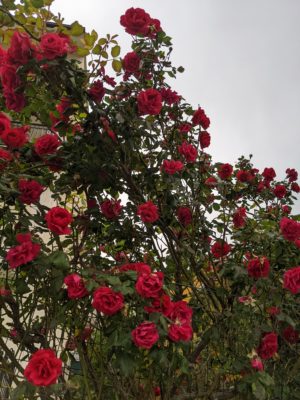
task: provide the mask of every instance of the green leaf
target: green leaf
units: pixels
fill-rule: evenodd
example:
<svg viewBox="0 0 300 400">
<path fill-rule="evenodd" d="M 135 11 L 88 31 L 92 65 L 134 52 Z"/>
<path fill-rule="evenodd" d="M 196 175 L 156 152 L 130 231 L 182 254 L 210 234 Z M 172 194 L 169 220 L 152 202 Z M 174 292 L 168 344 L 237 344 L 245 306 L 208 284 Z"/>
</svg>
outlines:
<svg viewBox="0 0 300 400">
<path fill-rule="evenodd" d="M 89 49 L 85 48 L 79 48 L 81 47 L 77 48 L 76 52 L 79 57 L 83 57 L 87 56 L 90 52 Z"/>
<path fill-rule="evenodd" d="M 93 48 L 92 52 L 93 54 L 100 55 L 102 50 L 102 47 L 98 44 Z"/>
<path fill-rule="evenodd" d="M 115 72 L 120 72 L 122 69 L 122 62 L 118 60 L 113 60 L 112 63 L 112 68 L 113 68 Z"/>
<path fill-rule="evenodd" d="M 266 399 L 266 391 L 263 385 L 259 382 L 255 382 L 251 384 L 253 394 L 257 400 L 262 400 Z"/>
<path fill-rule="evenodd" d="M 117 361 L 120 367 L 122 373 L 126 376 L 127 376 L 131 373 L 132 373 L 135 366 L 135 362 L 133 357 L 126 353 L 120 353 L 118 356 Z"/>
<path fill-rule="evenodd" d="M 85 30 L 85 29 L 81 24 L 80 25 L 78 21 L 75 21 L 75 22 L 71 24 L 71 27 L 70 32 L 72 36 L 79 36 L 83 34 Z"/>
<path fill-rule="evenodd" d="M 33 7 L 38 8 L 40 8 L 44 6 L 44 1 L 42 0 L 31 0 L 31 4 L 32 2 Z"/>
<path fill-rule="evenodd" d="M 114 46 L 111 50 L 111 53 L 112 57 L 118 57 L 120 53 L 121 49 L 119 45 Z"/>
<path fill-rule="evenodd" d="M 55 252 L 51 254 L 49 258 L 49 262 L 55 266 L 61 269 L 68 269 L 69 267 L 69 261 L 67 256 L 64 252 L 60 251 L 55 251 Z"/>
</svg>

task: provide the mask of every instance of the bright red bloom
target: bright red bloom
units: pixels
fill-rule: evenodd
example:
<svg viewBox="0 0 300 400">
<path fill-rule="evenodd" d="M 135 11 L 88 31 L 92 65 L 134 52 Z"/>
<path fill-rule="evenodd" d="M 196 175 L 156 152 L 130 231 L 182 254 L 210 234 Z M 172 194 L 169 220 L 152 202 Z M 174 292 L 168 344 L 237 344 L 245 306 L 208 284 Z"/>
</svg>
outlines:
<svg viewBox="0 0 300 400">
<path fill-rule="evenodd" d="M 210 177 L 205 180 L 205 184 L 208 186 L 209 186 L 213 187 L 217 185 L 218 182 L 216 178 L 212 176 Z"/>
<path fill-rule="evenodd" d="M 214 243 L 211 248 L 211 252 L 214 258 L 221 258 L 229 254 L 231 250 L 231 245 L 225 242 L 221 241 L 218 241 Z"/>
<path fill-rule="evenodd" d="M 45 33 L 41 38 L 40 45 L 40 49 L 42 57 L 47 59 L 52 60 L 58 57 L 61 57 L 67 54 L 71 50 L 70 41 L 69 37 L 55 33 Z"/>
<path fill-rule="evenodd" d="M 133 52 L 130 52 L 126 54 L 123 60 L 123 67 L 125 72 L 129 74 L 133 73 L 134 74 L 139 72 L 141 63 L 141 60 L 137 53 Z"/>
<path fill-rule="evenodd" d="M 265 257 L 256 257 L 254 258 L 249 260 L 247 266 L 248 275 L 256 279 L 261 278 L 268 277 L 270 270 L 270 264 L 269 260 Z"/>
<path fill-rule="evenodd" d="M 0 138 L 4 132 L 11 129 L 11 122 L 9 118 L 4 113 L 0 112 Z"/>
<path fill-rule="evenodd" d="M 283 276 L 284 282 L 283 281 L 283 286 L 284 288 L 289 290 L 292 294 L 296 294 L 299 293 L 300 289 L 300 266 L 297 266 L 286 271 Z"/>
<path fill-rule="evenodd" d="M 45 134 L 35 140 L 34 146 L 35 152 L 40 156 L 48 155 L 51 154 L 55 154 L 57 150 L 61 143 L 57 135 L 51 134 Z"/>
<path fill-rule="evenodd" d="M 6 107 L 10 110 L 17 112 L 20 112 L 24 108 L 26 104 L 26 100 L 24 94 L 22 93 L 18 93 L 14 91 L 7 90 L 5 89 L 3 93 L 4 93 Z"/>
<path fill-rule="evenodd" d="M 44 191 L 44 187 L 37 182 L 38 181 L 32 180 L 20 179 L 18 184 L 18 188 L 20 192 L 19 200 L 23 203 L 26 204 L 30 204 L 39 202 L 40 196 L 43 191 Z"/>
<path fill-rule="evenodd" d="M 245 207 L 241 207 L 237 209 L 236 209 L 234 213 L 233 214 L 233 223 L 235 228 L 241 228 L 245 226 L 247 217 L 246 216 L 246 209 Z"/>
<path fill-rule="evenodd" d="M 299 187 L 298 183 L 294 182 L 292 182 L 291 186 L 291 190 L 295 192 L 295 193 L 299 193 L 300 191 L 300 185 Z"/>
<path fill-rule="evenodd" d="M 145 321 L 137 326 L 131 333 L 131 336 L 134 343 L 137 347 L 148 349 L 152 348 L 152 347 L 159 339 L 159 334 L 156 325 L 152 322 Z"/>
<path fill-rule="evenodd" d="M 163 101 L 165 102 L 169 105 L 175 104 L 179 102 L 181 98 L 176 91 L 173 91 L 169 88 L 162 88 L 160 91 L 162 98 Z"/>
<path fill-rule="evenodd" d="M 257 350 L 258 355 L 263 359 L 269 359 L 277 352 L 278 348 L 278 338 L 276 333 L 272 332 L 264 335 L 259 346 Z"/>
<path fill-rule="evenodd" d="M 88 91 L 88 93 L 93 100 L 98 103 L 100 103 L 102 100 L 105 94 L 105 88 L 103 87 L 103 83 L 99 80 L 95 80 Z"/>
<path fill-rule="evenodd" d="M 176 172 L 180 172 L 184 168 L 184 164 L 180 161 L 174 160 L 164 160 L 163 163 L 162 167 L 165 172 L 170 175 L 174 175 Z"/>
<path fill-rule="evenodd" d="M 10 64 L 4 64 L 0 66 L 0 75 L 2 83 L 3 88 L 6 95 L 9 93 L 14 93 L 15 89 L 16 89 L 20 86 L 21 82 L 21 80 L 18 74 L 17 73 L 17 66 Z"/>
<path fill-rule="evenodd" d="M 185 141 L 181 144 L 183 145 L 178 146 L 178 150 L 181 155 L 183 155 L 187 163 L 193 163 L 196 161 L 198 154 L 196 147 L 189 143 Z"/>
<path fill-rule="evenodd" d="M 283 334 L 284 339 L 291 344 L 296 344 L 299 340 L 299 332 L 295 330 L 292 326 L 289 326 L 284 329 L 282 334 Z"/>
<path fill-rule="evenodd" d="M 11 269 L 14 269 L 22 265 L 24 265 L 32 261 L 37 257 L 40 252 L 40 245 L 31 241 L 31 234 L 23 235 L 17 235 L 17 239 L 20 244 L 11 248 L 7 253 L 6 258 Z"/>
<path fill-rule="evenodd" d="M 199 142 L 202 150 L 203 149 L 209 147 L 211 142 L 211 138 L 210 134 L 206 131 L 201 131 L 199 135 Z"/>
<path fill-rule="evenodd" d="M 162 108 L 162 97 L 159 91 L 155 90 L 157 89 L 150 88 L 140 92 L 137 97 L 138 108 L 140 116 L 141 115 L 158 115 L 160 112 Z"/>
<path fill-rule="evenodd" d="M 122 211 L 121 200 L 114 200 L 116 199 L 110 200 L 108 199 L 101 203 L 100 206 L 101 211 L 107 219 L 114 219 L 118 217 Z"/>
<path fill-rule="evenodd" d="M 29 126 L 24 126 L 20 127 L 14 128 L 4 131 L 1 136 L 1 140 L 10 148 L 20 148 L 24 146 L 24 144 L 28 142 L 28 137 L 27 133 L 29 129 Z"/>
<path fill-rule="evenodd" d="M 27 380 L 31 383 L 36 386 L 48 386 L 56 383 L 59 376 L 62 375 L 62 359 L 57 358 L 53 350 L 49 349 L 40 349 L 35 352 L 30 358 L 28 363 L 24 371 L 24 375 Z"/>
<path fill-rule="evenodd" d="M 265 168 L 262 174 L 262 175 L 264 178 L 266 182 L 269 182 L 273 180 L 276 176 L 275 170 L 271 167 L 272 168 Z"/>
<path fill-rule="evenodd" d="M 178 128 L 180 132 L 180 133 L 184 134 L 190 132 L 191 128 L 192 130 L 192 125 L 188 123 L 184 123 L 182 124 L 178 127 Z"/>
<path fill-rule="evenodd" d="M 11 153 L 1 148 L 0 149 L 0 171 L 1 171 L 6 168 L 7 164 L 11 161 L 12 161 L 13 157 Z"/>
<path fill-rule="evenodd" d="M 166 316 L 169 317 L 173 310 L 174 305 L 173 304 L 169 296 L 165 294 L 164 294 L 160 297 L 154 298 L 152 301 L 151 306 L 145 306 L 144 308 L 146 312 L 151 313 L 161 313 Z"/>
<path fill-rule="evenodd" d="M 200 126 L 204 129 L 208 129 L 208 128 L 210 125 L 210 120 L 206 115 L 204 110 L 200 108 L 197 108 L 199 109 L 195 111 L 193 115 L 192 120 L 193 125 L 202 125 Z"/>
<path fill-rule="evenodd" d="M 300 239 L 300 223 L 286 217 L 283 217 L 280 221 L 280 229 L 283 236 L 286 240 L 294 242 L 295 240 Z"/>
<path fill-rule="evenodd" d="M 288 178 L 290 183 L 292 182 L 297 181 L 298 177 L 298 172 L 294 169 L 289 168 L 286 170 L 287 178 Z"/>
<path fill-rule="evenodd" d="M 122 293 L 113 291 L 110 287 L 99 287 L 94 291 L 93 298 L 92 307 L 106 315 L 111 315 L 115 314 L 123 308 L 124 304 L 124 298 Z"/>
<path fill-rule="evenodd" d="M 186 227 L 192 223 L 192 213 L 190 208 L 183 206 L 178 208 L 176 213 L 179 221 L 184 227 Z"/>
<path fill-rule="evenodd" d="M 264 369 L 264 367 L 262 361 L 258 358 L 256 358 L 251 360 L 251 364 L 252 368 L 258 371 L 263 371 Z"/>
<path fill-rule="evenodd" d="M 142 262 L 137 262 L 139 263 L 131 263 L 122 265 L 119 267 L 117 267 L 120 272 L 132 271 L 136 271 L 138 275 L 139 274 L 151 274 L 151 270 L 150 266 Z"/>
<path fill-rule="evenodd" d="M 155 273 L 146 274 L 144 273 L 139 275 L 135 286 L 137 293 L 141 296 L 145 298 L 156 298 L 160 296 L 162 291 L 163 285 L 163 280 L 164 276 L 162 272 L 153 272 Z"/>
<path fill-rule="evenodd" d="M 185 301 L 179 300 L 181 301 L 174 302 L 173 305 L 172 310 L 169 316 L 170 319 L 176 323 L 186 324 L 190 324 L 192 320 L 192 317 L 193 311 L 191 307 L 189 307 Z"/>
<path fill-rule="evenodd" d="M 274 189 L 273 190 L 274 195 L 278 198 L 281 199 L 285 197 L 287 192 L 286 187 L 283 185 L 276 185 Z"/>
<path fill-rule="evenodd" d="M 86 288 L 83 280 L 79 274 L 74 273 L 69 275 L 64 278 L 64 282 L 67 286 L 68 297 L 71 299 L 76 299 L 84 297 L 88 295 L 89 294 Z"/>
<path fill-rule="evenodd" d="M 239 182 L 249 182 L 254 178 L 252 174 L 249 170 L 240 170 L 236 172 L 236 177 Z"/>
<path fill-rule="evenodd" d="M 232 174 L 233 170 L 233 168 L 230 164 L 226 163 L 227 164 L 223 164 L 218 168 L 218 172 L 217 172 L 220 178 L 224 180 L 228 179 Z"/>
<path fill-rule="evenodd" d="M 139 215 L 141 219 L 144 223 L 152 223 L 158 220 L 159 218 L 158 207 L 151 201 L 146 201 L 148 202 L 142 204 L 138 206 L 137 211 L 137 215 Z"/>
<path fill-rule="evenodd" d="M 151 21 L 150 15 L 140 8 L 134 8 L 132 7 L 127 10 L 124 15 L 120 16 L 120 24 L 124 27 L 126 32 L 133 35 L 141 35 L 145 36 L 148 34 Z"/>
<path fill-rule="evenodd" d="M 48 229 L 52 231 L 54 233 L 58 235 L 63 235 L 70 234 L 71 230 L 69 226 L 68 226 L 73 220 L 72 215 L 66 209 L 59 207 L 52 207 L 47 213 L 45 217 Z"/>
<path fill-rule="evenodd" d="M 193 330 L 191 326 L 187 324 L 171 324 L 169 327 L 168 331 L 168 335 L 170 339 L 174 342 L 178 342 L 181 341 L 186 342 L 192 339 L 193 335 Z"/>
<path fill-rule="evenodd" d="M 10 63 L 18 65 L 23 65 L 27 63 L 33 57 L 34 53 L 34 48 L 27 33 L 15 31 L 11 39 L 10 47 L 7 51 L 7 58 Z"/>
</svg>

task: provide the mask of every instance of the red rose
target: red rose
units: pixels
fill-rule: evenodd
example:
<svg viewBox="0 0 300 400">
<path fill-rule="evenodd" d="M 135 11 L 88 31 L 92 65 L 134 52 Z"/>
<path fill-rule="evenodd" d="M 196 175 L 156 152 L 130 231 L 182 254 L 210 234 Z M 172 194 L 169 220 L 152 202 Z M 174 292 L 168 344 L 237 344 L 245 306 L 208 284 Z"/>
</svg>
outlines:
<svg viewBox="0 0 300 400">
<path fill-rule="evenodd" d="M 199 141 L 201 148 L 202 149 L 206 148 L 210 146 L 211 138 L 210 134 L 206 131 L 201 131 L 199 135 Z"/>
<path fill-rule="evenodd" d="M 103 83 L 99 80 L 95 80 L 88 91 L 88 93 L 93 100 L 98 103 L 100 103 L 102 100 L 105 94 L 105 88 L 103 87 Z"/>
<path fill-rule="evenodd" d="M 268 307 L 266 310 L 267 313 L 272 316 L 279 315 L 281 311 L 280 308 L 279 308 L 275 306 L 270 306 L 272 307 Z"/>
<path fill-rule="evenodd" d="M 122 211 L 121 200 L 114 200 L 116 199 L 110 200 L 108 199 L 101 203 L 100 207 L 101 211 L 107 219 L 114 219 L 118 217 Z"/>
<path fill-rule="evenodd" d="M 1 136 L 1 139 L 8 147 L 13 148 L 21 148 L 28 141 L 28 137 L 27 133 L 29 129 L 29 127 L 28 126 L 24 126 L 22 127 L 15 128 L 8 130 L 4 131 Z"/>
<path fill-rule="evenodd" d="M 176 322 L 180 322 L 182 324 L 190 324 L 192 320 L 192 317 L 193 311 L 191 307 L 189 307 L 185 301 L 179 300 L 181 301 L 174 302 L 172 308 L 172 310 L 169 316 L 170 319 L 176 323 Z"/>
<path fill-rule="evenodd" d="M 173 91 L 169 88 L 162 88 L 160 92 L 162 97 L 162 100 L 168 104 L 169 105 L 175 104 L 179 102 L 181 98 L 176 91 Z"/>
<path fill-rule="evenodd" d="M 284 205 L 282 207 L 282 212 L 285 214 L 290 214 L 291 210 L 291 208 L 289 207 L 290 206 Z"/>
<path fill-rule="evenodd" d="M 149 349 L 159 340 L 159 336 L 158 331 L 155 324 L 152 322 L 145 321 L 137 326 L 131 333 L 131 336 L 134 343 L 137 347 L 146 348 L 144 349 Z"/>
<path fill-rule="evenodd" d="M 40 252 L 40 245 L 31 241 L 31 236 L 32 235 L 28 234 L 17 235 L 17 240 L 20 244 L 11 248 L 7 253 L 6 258 L 11 269 L 14 269 L 22 265 L 24 265 L 32 261 L 37 257 Z"/>
<path fill-rule="evenodd" d="M 19 31 L 15 31 L 11 39 L 10 47 L 7 51 L 8 61 L 13 64 L 22 65 L 26 64 L 33 56 L 34 48 L 27 33 L 20 33 Z"/>
<path fill-rule="evenodd" d="M 265 168 L 262 174 L 262 175 L 264 178 L 266 182 L 269 182 L 273 180 L 276 176 L 276 174 L 273 168 L 272 167 L 270 168 Z"/>
<path fill-rule="evenodd" d="M 243 207 L 237 208 L 233 214 L 233 223 L 235 228 L 241 228 L 245 226 L 247 217 L 246 216 L 246 208 Z"/>
<path fill-rule="evenodd" d="M 191 340 L 193 333 L 193 331 L 190 325 L 186 324 L 172 324 L 169 326 L 168 333 L 168 337 L 174 342 L 183 341 L 187 341 Z"/>
<path fill-rule="evenodd" d="M 171 160 L 164 160 L 163 163 L 162 167 L 165 172 L 170 175 L 174 175 L 177 172 L 183 171 L 182 170 L 184 166 L 182 162 L 181 161 Z"/>
<path fill-rule="evenodd" d="M 162 272 L 154 272 L 156 273 L 144 274 L 140 274 L 138 277 L 135 287 L 139 295 L 145 298 L 154 298 L 159 297 L 162 291 L 163 285 L 163 280 L 164 276 Z"/>
<path fill-rule="evenodd" d="M 141 274 L 149 274 L 151 273 L 151 269 L 150 266 L 142 262 L 137 262 L 139 263 L 131 263 L 122 265 L 119 267 L 117 267 L 120 272 L 132 271 L 136 271 L 138 275 Z"/>
<path fill-rule="evenodd" d="M 233 170 L 233 168 L 230 164 L 226 163 L 227 164 L 222 164 L 218 169 L 218 174 L 221 179 L 225 180 L 229 178 L 232 174 Z"/>
<path fill-rule="evenodd" d="M 154 115 L 158 115 L 160 112 L 162 108 L 162 97 L 159 91 L 155 90 L 157 89 L 150 88 L 140 92 L 137 97 L 138 108 L 140 115 L 147 115 L 145 114 Z"/>
<path fill-rule="evenodd" d="M 288 178 L 290 183 L 297 180 L 298 178 L 298 174 L 296 170 L 295 169 L 291 169 L 289 167 L 286 171 L 287 177 Z"/>
<path fill-rule="evenodd" d="M 292 326 L 289 326 L 283 330 L 283 336 L 285 340 L 291 344 L 296 344 L 299 340 L 299 332 L 295 330 Z"/>
<path fill-rule="evenodd" d="M 278 198 L 281 199 L 285 197 L 287 192 L 286 189 L 287 188 L 283 185 L 276 185 L 274 189 L 273 190 L 274 195 Z"/>
<path fill-rule="evenodd" d="M 58 33 L 45 33 L 41 38 L 40 44 L 40 48 L 41 52 L 43 58 L 45 58 L 49 60 L 52 60 L 58 57 L 64 56 L 70 49 L 70 40 L 67 36 L 56 34 Z"/>
<path fill-rule="evenodd" d="M 213 187 L 217 185 L 218 182 L 216 178 L 212 176 L 210 177 L 205 180 L 205 184 L 208 186 L 209 186 Z"/>
<path fill-rule="evenodd" d="M 6 106 L 8 109 L 16 112 L 20 112 L 24 108 L 26 104 L 26 100 L 24 94 L 22 93 L 17 93 L 13 91 L 8 90 L 4 90 L 4 95 L 6 102 L 5 101 Z"/>
<path fill-rule="evenodd" d="M 148 202 L 142 204 L 138 206 L 137 211 L 137 215 L 139 215 L 144 223 L 152 223 L 158 220 L 159 219 L 158 208 L 156 205 L 154 205 L 152 201 L 146 201 Z"/>
<path fill-rule="evenodd" d="M 247 267 L 248 275 L 256 279 L 266 277 L 268 277 L 270 270 L 270 264 L 269 260 L 265 257 L 257 257 L 248 261 Z"/>
<path fill-rule="evenodd" d="M 186 227 L 192 223 L 192 213 L 189 207 L 179 207 L 177 210 L 176 214 L 179 221 L 184 227 Z"/>
<path fill-rule="evenodd" d="M 200 108 L 197 108 L 199 109 L 195 111 L 192 118 L 193 125 L 202 125 L 200 126 L 204 129 L 208 129 L 208 128 L 210 125 L 210 120 L 206 115 L 204 110 Z"/>
<path fill-rule="evenodd" d="M 169 317 L 173 309 L 173 304 L 169 296 L 165 294 L 164 294 L 160 297 L 154 298 L 152 301 L 151 306 L 145 306 L 144 308 L 146 312 L 151 313 L 161 313 L 166 316 Z"/>
<path fill-rule="evenodd" d="M 283 217 L 280 221 L 280 229 L 282 234 L 285 239 L 292 242 L 298 239 L 300 239 L 300 223 L 286 217 Z"/>
<path fill-rule="evenodd" d="M 189 143 L 185 141 L 181 144 L 183 145 L 178 146 L 178 150 L 181 155 L 183 155 L 187 163 L 193 163 L 195 162 L 198 155 L 196 147 Z"/>
<path fill-rule="evenodd" d="M 212 255 L 216 258 L 220 258 L 226 256 L 231 250 L 231 245 L 225 242 L 221 241 L 217 241 L 212 245 L 211 250 Z"/>
<path fill-rule="evenodd" d="M 28 204 L 36 203 L 39 201 L 41 193 L 43 192 L 44 188 L 44 187 L 34 180 L 30 180 L 20 179 L 18 184 L 18 188 L 20 192 L 19 200 L 23 203 Z"/>
<path fill-rule="evenodd" d="M 40 156 L 42 156 L 56 153 L 57 149 L 60 145 L 61 143 L 57 135 L 51 134 L 45 134 L 35 140 L 34 146 L 35 152 Z"/>
<path fill-rule="evenodd" d="M 141 35 L 145 36 L 148 34 L 151 21 L 150 15 L 140 8 L 131 8 L 126 11 L 124 15 L 121 16 L 120 20 L 120 24 L 124 27 L 126 32 L 133 35 Z"/>
<path fill-rule="evenodd" d="M 113 291 L 110 287 L 99 287 L 94 291 L 93 298 L 92 307 L 106 315 L 112 315 L 116 313 L 122 309 L 124 305 L 124 298 L 122 293 Z"/>
<path fill-rule="evenodd" d="M 11 122 L 9 118 L 4 113 L 0 112 L 0 138 L 4 132 L 8 130 L 10 130 L 11 126 Z"/>
<path fill-rule="evenodd" d="M 40 349 L 35 352 L 30 358 L 28 363 L 24 371 L 24 375 L 27 380 L 31 383 L 36 386 L 48 386 L 56 383 L 58 378 L 62 373 L 62 359 L 57 358 L 53 350 L 49 349 Z"/>
<path fill-rule="evenodd" d="M 123 67 L 125 71 L 125 72 L 130 74 L 139 72 L 140 68 L 141 60 L 137 53 L 133 52 L 130 52 L 126 54 L 123 60 Z"/>
<path fill-rule="evenodd" d="M 300 191 L 300 186 L 295 182 L 294 181 L 291 185 L 291 190 L 295 192 L 295 193 L 299 193 Z"/>
<path fill-rule="evenodd" d="M 178 128 L 180 132 L 180 133 L 184 134 L 189 132 L 192 128 L 192 125 L 188 123 L 185 123 L 181 124 Z"/>
<path fill-rule="evenodd" d="M 0 171 L 2 171 L 7 165 L 11 160 L 12 162 L 13 157 L 11 153 L 1 148 L 0 149 Z"/>
<path fill-rule="evenodd" d="M 11 64 L 5 64 L 0 67 L 0 75 L 3 87 L 5 92 L 12 92 L 20 86 L 21 82 L 19 75 L 17 73 L 17 66 L 15 66 Z"/>
<path fill-rule="evenodd" d="M 72 222 L 73 219 L 71 214 L 66 209 L 59 207 L 52 207 L 47 213 L 45 217 L 48 229 L 52 231 L 54 233 L 58 235 L 62 235 L 69 234 L 71 233 L 71 229 L 67 226 Z"/>
<path fill-rule="evenodd" d="M 258 371 L 263 371 L 264 369 L 264 368 L 263 364 L 261 360 L 257 358 L 251 360 L 251 364 L 252 368 Z"/>
<path fill-rule="evenodd" d="M 67 286 L 68 297 L 71 299 L 76 299 L 84 297 L 89 294 L 84 284 L 83 280 L 78 274 L 74 273 L 69 275 L 64 278 L 64 282 Z"/>
<path fill-rule="evenodd" d="M 289 290 L 291 293 L 296 294 L 300 291 L 300 266 L 297 266 L 286 271 L 283 276 L 284 280 L 283 285 L 284 288 Z"/>
<path fill-rule="evenodd" d="M 250 182 L 254 177 L 250 171 L 246 170 L 240 170 L 236 172 L 236 177 L 239 182 Z"/>
<path fill-rule="evenodd" d="M 276 333 L 272 332 L 264 335 L 259 346 L 257 350 L 258 355 L 263 359 L 268 359 L 270 358 L 277 352 L 278 348 L 278 338 Z"/>
<path fill-rule="evenodd" d="M 153 390 L 155 396 L 160 396 L 161 394 L 161 390 L 159 386 L 158 386 L 154 388 L 153 389 Z"/>
</svg>

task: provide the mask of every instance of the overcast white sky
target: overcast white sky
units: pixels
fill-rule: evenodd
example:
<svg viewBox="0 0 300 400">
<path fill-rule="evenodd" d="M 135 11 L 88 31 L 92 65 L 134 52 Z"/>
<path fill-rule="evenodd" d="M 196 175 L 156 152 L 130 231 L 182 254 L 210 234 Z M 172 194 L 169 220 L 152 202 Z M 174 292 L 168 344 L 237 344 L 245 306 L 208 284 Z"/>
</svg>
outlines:
<svg viewBox="0 0 300 400">
<path fill-rule="evenodd" d="M 173 88 L 195 107 L 199 105 L 205 109 L 212 122 L 209 130 L 212 136 L 212 144 L 210 151 L 216 161 L 233 162 L 241 155 L 254 154 L 254 164 L 260 169 L 271 166 L 275 168 L 278 177 L 283 177 L 286 167 L 293 167 L 300 171 L 300 76 L 300 0 L 109 0 L 55 0 L 53 11 L 60 11 L 68 24 L 78 19 L 89 31 L 95 29 L 100 36 L 107 33 L 116 33 L 124 55 L 129 49 L 130 37 L 119 24 L 119 17 L 130 7 L 142 7 L 153 17 L 160 20 L 163 28 L 173 39 L 174 51 L 172 59 L 175 65 L 185 66 L 185 72 L 173 81 Z"/>
</svg>

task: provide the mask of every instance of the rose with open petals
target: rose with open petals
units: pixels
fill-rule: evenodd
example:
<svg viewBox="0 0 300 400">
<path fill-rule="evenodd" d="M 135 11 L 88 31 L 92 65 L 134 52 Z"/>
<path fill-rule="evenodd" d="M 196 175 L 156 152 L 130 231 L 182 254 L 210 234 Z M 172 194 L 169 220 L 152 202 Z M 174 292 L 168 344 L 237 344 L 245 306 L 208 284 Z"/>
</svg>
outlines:
<svg viewBox="0 0 300 400">
<path fill-rule="evenodd" d="M 256 257 L 254 258 L 249 260 L 247 266 L 248 275 L 256 279 L 260 278 L 264 278 L 268 277 L 270 270 L 270 264 L 269 260 L 265 257 Z"/>
<path fill-rule="evenodd" d="M 113 291 L 110 287 L 100 287 L 94 291 L 93 298 L 92 307 L 106 315 L 111 315 L 115 314 L 123 308 L 124 304 L 124 298 L 122 293 Z"/>
<path fill-rule="evenodd" d="M 137 347 L 145 348 L 146 349 L 150 349 L 159 339 L 159 334 L 156 325 L 152 322 L 145 321 L 139 325 L 131 332 L 131 336 L 134 343 Z"/>
<path fill-rule="evenodd" d="M 191 340 L 193 333 L 192 327 L 188 324 L 184 324 L 176 323 L 170 325 L 168 331 L 168 337 L 174 342 L 184 341 L 188 341 Z"/>
<path fill-rule="evenodd" d="M 51 134 L 45 134 L 37 138 L 37 139 L 34 144 L 34 148 L 36 153 L 40 156 L 50 155 L 56 153 L 57 149 L 60 145 L 61 143 L 57 135 Z"/>
<path fill-rule="evenodd" d="M 59 207 L 52 207 L 47 213 L 45 217 L 48 229 L 52 231 L 54 233 L 58 235 L 63 235 L 70 234 L 71 230 L 69 226 L 73 219 L 71 214 L 66 209 Z"/>
<path fill-rule="evenodd" d="M 300 289 L 300 266 L 298 266 L 288 270 L 284 273 L 283 280 L 284 278 L 283 286 L 284 288 L 289 290 L 292 294 L 296 294 L 299 293 Z"/>
<path fill-rule="evenodd" d="M 142 221 L 146 223 L 152 223 L 159 219 L 158 208 L 152 201 L 148 201 L 148 202 L 142 204 L 138 206 L 137 213 L 141 218 Z"/>
<path fill-rule="evenodd" d="M 151 21 L 150 15 L 140 8 L 134 8 L 132 7 L 127 10 L 124 15 L 121 16 L 120 20 L 120 24 L 124 27 L 126 32 L 133 35 L 141 35 L 145 36 L 148 34 Z"/>
<path fill-rule="evenodd" d="M 64 282 L 67 286 L 68 297 L 71 299 L 76 299 L 84 297 L 89 294 L 84 284 L 84 282 L 80 275 L 74 273 L 69 275 L 64 278 Z"/>
<path fill-rule="evenodd" d="M 29 204 L 36 203 L 39 201 L 41 193 L 43 192 L 44 188 L 44 187 L 37 182 L 38 181 L 32 180 L 20 179 L 18 183 L 18 188 L 20 192 L 19 201 L 25 204 Z"/>
<path fill-rule="evenodd" d="M 268 359 L 270 358 L 277 352 L 278 348 L 278 337 L 276 333 L 272 332 L 264 335 L 259 346 L 257 350 L 258 355 L 263 359 Z"/>
<path fill-rule="evenodd" d="M 138 278 L 135 286 L 137 291 L 140 295 L 141 296 L 147 298 L 152 298 L 159 297 L 162 291 L 163 284 L 163 280 L 164 276 L 162 272 L 154 272 L 156 273 L 145 274 L 141 274 Z"/>
<path fill-rule="evenodd" d="M 20 148 L 24 146 L 24 144 L 28 142 L 28 135 L 27 133 L 29 129 L 29 126 L 22 126 L 24 127 L 19 127 L 10 129 L 3 132 L 1 136 L 1 140 L 10 148 Z"/>
<path fill-rule="evenodd" d="M 28 363 L 24 371 L 24 375 L 27 380 L 31 383 L 36 386 L 48 386 L 53 384 L 57 382 L 58 377 L 62 374 L 62 359 L 57 358 L 53 350 L 49 349 L 40 349 L 35 352 L 30 358 Z"/>
<path fill-rule="evenodd" d="M 162 108 L 162 97 L 159 91 L 155 90 L 157 89 L 150 88 L 140 92 L 137 97 L 138 108 L 140 115 L 158 115 L 160 112 Z"/>
</svg>

